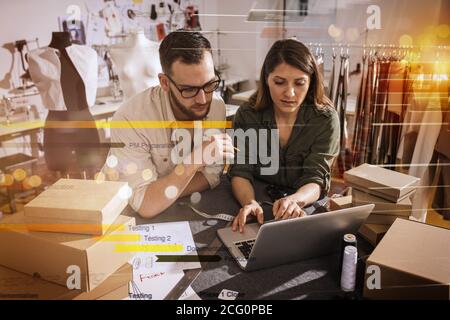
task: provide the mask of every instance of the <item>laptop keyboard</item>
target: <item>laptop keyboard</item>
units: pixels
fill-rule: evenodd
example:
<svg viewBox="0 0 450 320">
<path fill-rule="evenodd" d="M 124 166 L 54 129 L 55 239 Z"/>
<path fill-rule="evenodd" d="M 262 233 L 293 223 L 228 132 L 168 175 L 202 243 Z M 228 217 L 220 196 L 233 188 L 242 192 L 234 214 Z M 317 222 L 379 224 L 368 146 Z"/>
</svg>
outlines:
<svg viewBox="0 0 450 320">
<path fill-rule="evenodd" d="M 252 239 L 254 240 L 248 240 L 234 243 L 237 247 L 239 249 L 246 259 L 249 259 L 250 253 L 255 243 L 256 239 Z"/>
</svg>

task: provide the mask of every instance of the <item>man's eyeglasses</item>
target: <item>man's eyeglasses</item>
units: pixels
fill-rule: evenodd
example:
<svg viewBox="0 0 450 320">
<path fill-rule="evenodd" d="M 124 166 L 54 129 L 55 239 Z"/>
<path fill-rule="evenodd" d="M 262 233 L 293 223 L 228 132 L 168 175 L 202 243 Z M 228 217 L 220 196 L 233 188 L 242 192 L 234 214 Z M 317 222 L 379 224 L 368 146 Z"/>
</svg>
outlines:
<svg viewBox="0 0 450 320">
<path fill-rule="evenodd" d="M 206 93 L 211 93 L 218 89 L 219 85 L 220 87 L 221 80 L 219 76 L 216 77 L 219 79 L 211 81 L 205 84 L 205 85 L 201 87 L 197 87 L 193 86 L 191 87 L 180 88 L 177 84 L 171 77 L 166 74 L 167 78 L 171 81 L 180 93 L 183 98 L 192 98 L 198 95 L 199 91 L 202 90 Z"/>
</svg>

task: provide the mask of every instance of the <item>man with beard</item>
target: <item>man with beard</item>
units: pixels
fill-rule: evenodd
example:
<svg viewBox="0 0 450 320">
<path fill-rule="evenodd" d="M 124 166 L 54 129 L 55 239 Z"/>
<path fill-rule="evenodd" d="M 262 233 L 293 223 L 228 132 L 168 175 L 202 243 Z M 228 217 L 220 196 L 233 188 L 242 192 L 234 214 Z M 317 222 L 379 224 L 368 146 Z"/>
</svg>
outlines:
<svg viewBox="0 0 450 320">
<path fill-rule="evenodd" d="M 127 181 L 132 191 L 129 200 L 130 206 L 144 218 L 152 218 L 166 209 L 179 198 L 197 192 L 218 186 L 223 168 L 224 159 L 234 157 L 232 141 L 222 130 L 206 139 L 194 139 L 193 124 L 201 121 L 204 124 L 225 123 L 225 104 L 214 92 L 219 87 L 220 79 L 215 72 L 210 42 L 199 33 L 180 30 L 168 35 L 161 44 L 159 51 L 163 73 L 159 74 L 160 85 L 148 89 L 136 95 L 124 103 L 116 113 L 112 122 L 111 141 L 114 145 L 111 149 L 102 173 L 110 180 Z M 186 155 L 185 150 L 178 150 L 180 145 L 186 146 L 186 141 L 189 151 Z"/>
</svg>

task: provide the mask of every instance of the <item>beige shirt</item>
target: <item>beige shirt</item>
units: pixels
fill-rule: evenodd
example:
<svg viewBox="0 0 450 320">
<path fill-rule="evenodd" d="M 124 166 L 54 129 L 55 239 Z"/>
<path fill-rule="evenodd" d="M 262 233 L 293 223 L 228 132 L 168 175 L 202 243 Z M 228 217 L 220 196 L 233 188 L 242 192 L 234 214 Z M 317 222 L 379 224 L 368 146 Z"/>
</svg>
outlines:
<svg viewBox="0 0 450 320">
<path fill-rule="evenodd" d="M 133 192 L 128 202 L 134 210 L 138 211 L 143 201 L 147 186 L 158 179 L 167 175 L 174 170 L 177 164 L 173 162 L 171 157 L 172 149 L 178 145 L 179 137 L 175 134 L 176 141 L 171 140 L 174 129 L 164 125 L 176 120 L 170 104 L 169 96 L 159 85 L 148 89 L 136 95 L 122 105 L 115 114 L 113 118 L 111 133 L 111 144 L 124 143 L 123 147 L 112 146 L 109 153 L 103 172 L 108 180 L 127 181 Z M 225 121 L 225 104 L 219 96 L 214 95 L 209 113 L 203 121 Z M 223 165 L 213 165 L 205 167 L 201 171 L 209 183 L 212 189 L 220 183 L 220 176 L 223 171 Z M 162 128 L 155 128 L 155 123 L 159 124 L 161 120 Z M 152 121 L 149 125 L 144 121 Z M 117 158 L 117 164 L 114 163 Z"/>
</svg>

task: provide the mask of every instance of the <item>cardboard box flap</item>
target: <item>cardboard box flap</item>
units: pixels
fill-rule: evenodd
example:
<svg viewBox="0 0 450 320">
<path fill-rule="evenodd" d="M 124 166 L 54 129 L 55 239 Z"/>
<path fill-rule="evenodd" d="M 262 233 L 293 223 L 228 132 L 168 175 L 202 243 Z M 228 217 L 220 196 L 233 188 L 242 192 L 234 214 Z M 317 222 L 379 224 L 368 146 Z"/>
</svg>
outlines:
<svg viewBox="0 0 450 320">
<path fill-rule="evenodd" d="M 122 188 L 127 186 L 126 182 L 107 181 L 100 183 L 94 180 L 60 179 L 54 184 L 25 206 L 25 212 L 26 216 L 35 217 L 58 218 L 67 218 L 71 220 L 80 220 L 84 221 L 94 219 L 98 220 L 98 217 L 93 217 L 93 211 L 103 218 L 105 218 L 112 212 L 110 203 L 116 198 L 120 197 L 119 193 Z M 36 209 L 45 209 L 43 210 L 34 210 Z M 109 209 L 105 211 L 105 207 Z"/>
<path fill-rule="evenodd" d="M 403 272 L 444 284 L 450 284 L 450 230 L 403 219 L 397 219 L 390 228 L 368 259 L 371 264 L 383 265 L 392 269 L 402 270 Z"/>
<path fill-rule="evenodd" d="M 419 183 L 420 179 L 413 176 L 408 175 L 374 165 L 367 164 L 365 163 L 348 171 L 344 172 L 344 177 L 345 181 L 350 183 L 382 193 L 390 194 L 399 197 L 409 193 L 414 190 L 416 185 Z"/>
</svg>

